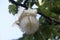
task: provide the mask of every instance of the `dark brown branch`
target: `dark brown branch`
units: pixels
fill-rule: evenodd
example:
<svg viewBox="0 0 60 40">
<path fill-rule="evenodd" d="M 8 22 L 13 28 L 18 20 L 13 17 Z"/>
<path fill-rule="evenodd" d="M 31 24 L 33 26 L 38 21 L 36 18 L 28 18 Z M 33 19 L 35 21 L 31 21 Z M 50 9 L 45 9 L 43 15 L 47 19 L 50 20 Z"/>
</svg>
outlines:
<svg viewBox="0 0 60 40">
<path fill-rule="evenodd" d="M 54 22 L 56 24 L 60 24 L 60 21 L 55 19 L 51 17 L 48 17 L 42 13 L 40 13 L 38 12 L 39 15 L 41 15 L 45 18 L 51 21 L 52 22 Z M 26 4 L 27 0 L 24 2 L 24 4 L 21 4 L 18 3 L 13 0 L 8 0 L 11 2 L 16 5 L 21 6 L 27 9 L 29 8 L 25 5 L 23 5 Z"/>
<path fill-rule="evenodd" d="M 29 8 L 25 5 L 21 4 L 20 4 L 16 2 L 13 0 L 9 0 L 10 2 L 16 5 L 21 6 L 27 9 Z"/>
<path fill-rule="evenodd" d="M 48 17 L 57 24 L 60 24 L 60 20 L 57 20 L 51 17 Z"/>
<path fill-rule="evenodd" d="M 51 21 L 51 23 L 54 22 L 54 24 L 57 24 L 55 25 L 60 24 L 60 20 L 57 20 L 51 17 L 48 17 L 42 13 L 38 13 L 40 12 L 37 13 L 43 16 L 43 17 Z"/>
<path fill-rule="evenodd" d="M 27 5 L 25 4 L 29 1 L 27 0 L 25 0 L 24 5 Z"/>
</svg>

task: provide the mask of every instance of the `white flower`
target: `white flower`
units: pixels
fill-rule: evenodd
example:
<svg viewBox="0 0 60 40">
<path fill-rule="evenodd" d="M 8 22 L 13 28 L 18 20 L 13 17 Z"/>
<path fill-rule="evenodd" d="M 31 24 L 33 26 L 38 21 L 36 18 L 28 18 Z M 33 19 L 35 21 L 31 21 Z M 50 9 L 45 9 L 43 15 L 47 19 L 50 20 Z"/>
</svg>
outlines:
<svg viewBox="0 0 60 40">
<path fill-rule="evenodd" d="M 29 8 L 28 10 L 24 10 L 22 14 L 20 16 L 18 20 L 18 23 L 16 24 L 19 24 L 19 29 L 20 27 L 21 31 L 25 32 L 27 34 L 33 34 L 34 33 L 38 30 L 39 26 L 39 22 L 36 18 L 37 10 L 35 9 L 31 9 Z"/>
</svg>

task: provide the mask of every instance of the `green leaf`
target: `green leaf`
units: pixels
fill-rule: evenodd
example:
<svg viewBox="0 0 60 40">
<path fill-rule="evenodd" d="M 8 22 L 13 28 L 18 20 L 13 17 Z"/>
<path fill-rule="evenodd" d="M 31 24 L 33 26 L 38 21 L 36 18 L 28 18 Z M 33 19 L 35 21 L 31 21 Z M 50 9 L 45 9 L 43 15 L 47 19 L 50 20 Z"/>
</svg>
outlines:
<svg viewBox="0 0 60 40">
<path fill-rule="evenodd" d="M 14 15 L 17 13 L 18 9 L 16 5 L 13 4 L 8 6 L 10 7 L 8 8 L 10 13 L 12 13 Z"/>
</svg>

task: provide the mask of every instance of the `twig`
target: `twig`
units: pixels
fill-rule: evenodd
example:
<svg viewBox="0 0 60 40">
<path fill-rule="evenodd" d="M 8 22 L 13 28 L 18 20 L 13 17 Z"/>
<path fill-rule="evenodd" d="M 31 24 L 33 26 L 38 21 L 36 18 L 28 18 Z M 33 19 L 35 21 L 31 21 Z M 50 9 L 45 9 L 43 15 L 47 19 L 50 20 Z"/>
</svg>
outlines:
<svg viewBox="0 0 60 40">
<path fill-rule="evenodd" d="M 25 4 L 29 1 L 27 0 L 25 0 L 24 5 L 27 5 Z"/>
<path fill-rule="evenodd" d="M 28 7 L 22 4 L 20 4 L 16 2 L 13 0 L 9 0 L 10 2 L 16 5 L 21 6 L 27 9 L 28 9 Z"/>
<path fill-rule="evenodd" d="M 51 21 L 52 22 L 54 22 L 54 24 L 57 24 L 55 25 L 60 24 L 60 20 L 57 20 L 51 17 L 48 17 L 42 13 L 38 13 L 40 12 L 37 13 L 43 16 L 43 17 Z"/>
</svg>

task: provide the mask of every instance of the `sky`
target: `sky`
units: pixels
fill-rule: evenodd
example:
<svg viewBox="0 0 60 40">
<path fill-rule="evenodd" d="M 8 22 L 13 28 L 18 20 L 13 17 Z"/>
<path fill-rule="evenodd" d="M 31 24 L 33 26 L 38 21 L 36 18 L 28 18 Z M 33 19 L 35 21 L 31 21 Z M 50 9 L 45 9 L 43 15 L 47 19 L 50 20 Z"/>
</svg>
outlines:
<svg viewBox="0 0 60 40">
<path fill-rule="evenodd" d="M 17 39 L 21 37 L 22 37 L 23 33 L 21 31 L 18 27 L 17 25 L 13 26 L 14 21 L 16 20 L 17 16 L 14 16 L 8 12 L 8 8 L 9 4 L 8 0 L 0 0 L 0 40 L 8 40 Z M 21 13 L 22 11 L 23 10 L 18 11 Z M 37 18 L 38 20 L 39 16 L 39 14 Z"/>
<path fill-rule="evenodd" d="M 8 12 L 8 7 L 9 3 L 8 0 L 0 0 L 0 40 L 9 40 L 16 39 L 23 36 L 21 35 L 23 34 L 17 26 L 13 27 L 12 25 L 16 19 L 16 16 L 14 16 Z"/>
</svg>

